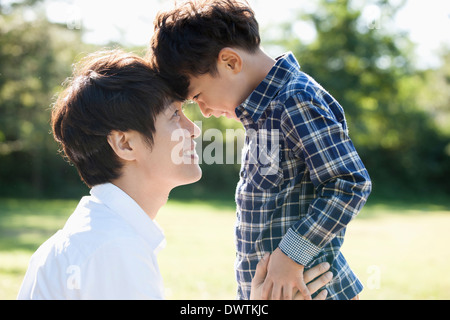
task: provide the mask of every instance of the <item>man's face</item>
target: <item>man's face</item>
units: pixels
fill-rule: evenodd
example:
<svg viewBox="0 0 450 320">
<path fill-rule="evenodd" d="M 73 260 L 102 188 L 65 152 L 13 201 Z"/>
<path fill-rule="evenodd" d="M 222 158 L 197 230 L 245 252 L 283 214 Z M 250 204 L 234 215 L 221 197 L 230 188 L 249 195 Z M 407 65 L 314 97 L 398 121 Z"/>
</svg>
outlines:
<svg viewBox="0 0 450 320">
<path fill-rule="evenodd" d="M 195 151 L 195 144 L 194 140 L 200 133 L 200 129 L 185 116 L 181 107 L 181 103 L 176 102 L 172 104 L 157 116 L 155 123 L 155 133 L 153 136 L 153 145 L 150 147 L 142 147 L 140 154 L 142 173 L 148 179 L 163 186 L 174 187 L 198 181 L 201 176 L 201 170 L 198 163 L 199 158 Z"/>
</svg>

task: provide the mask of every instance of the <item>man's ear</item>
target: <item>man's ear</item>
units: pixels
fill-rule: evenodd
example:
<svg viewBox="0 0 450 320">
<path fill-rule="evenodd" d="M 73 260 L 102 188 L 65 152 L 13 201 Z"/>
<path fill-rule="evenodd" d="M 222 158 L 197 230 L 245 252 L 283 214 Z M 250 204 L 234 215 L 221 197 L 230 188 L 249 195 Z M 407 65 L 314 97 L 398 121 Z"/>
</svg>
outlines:
<svg viewBox="0 0 450 320">
<path fill-rule="evenodd" d="M 230 70 L 234 73 L 239 73 L 242 69 L 243 65 L 243 61 L 241 56 L 238 51 L 237 51 L 232 48 L 227 47 L 222 49 L 219 53 L 218 58 L 218 64 L 228 70 Z"/>
<path fill-rule="evenodd" d="M 131 142 L 134 137 L 135 133 L 131 131 L 121 132 L 123 131 L 112 130 L 107 137 L 107 141 L 118 157 L 124 160 L 131 161 L 135 159 L 134 151 Z"/>
</svg>

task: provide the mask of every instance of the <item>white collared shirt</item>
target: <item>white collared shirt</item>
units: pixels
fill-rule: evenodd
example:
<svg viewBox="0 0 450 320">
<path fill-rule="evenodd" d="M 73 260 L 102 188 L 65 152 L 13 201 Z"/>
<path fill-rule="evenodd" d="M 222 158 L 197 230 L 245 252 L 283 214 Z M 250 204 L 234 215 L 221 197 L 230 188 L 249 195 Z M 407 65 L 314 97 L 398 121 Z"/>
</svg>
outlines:
<svg viewBox="0 0 450 320">
<path fill-rule="evenodd" d="M 110 182 L 92 188 L 89 196 L 83 197 L 63 228 L 41 245 L 31 258 L 30 262 L 17 299 L 164 299 L 163 281 L 158 267 L 156 255 L 165 245 L 165 238 L 161 229 L 139 206 L 131 197 Z"/>
</svg>

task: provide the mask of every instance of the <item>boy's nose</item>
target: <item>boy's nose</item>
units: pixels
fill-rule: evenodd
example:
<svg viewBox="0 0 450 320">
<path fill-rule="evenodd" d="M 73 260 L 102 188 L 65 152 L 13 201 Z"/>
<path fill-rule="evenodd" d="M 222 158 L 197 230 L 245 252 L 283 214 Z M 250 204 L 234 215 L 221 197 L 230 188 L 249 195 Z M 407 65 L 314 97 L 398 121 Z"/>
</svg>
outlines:
<svg viewBox="0 0 450 320">
<path fill-rule="evenodd" d="M 210 109 L 208 109 L 204 103 L 199 101 L 198 100 L 198 105 L 202 114 L 204 117 L 208 118 L 210 117 L 212 113 L 211 113 Z"/>
</svg>

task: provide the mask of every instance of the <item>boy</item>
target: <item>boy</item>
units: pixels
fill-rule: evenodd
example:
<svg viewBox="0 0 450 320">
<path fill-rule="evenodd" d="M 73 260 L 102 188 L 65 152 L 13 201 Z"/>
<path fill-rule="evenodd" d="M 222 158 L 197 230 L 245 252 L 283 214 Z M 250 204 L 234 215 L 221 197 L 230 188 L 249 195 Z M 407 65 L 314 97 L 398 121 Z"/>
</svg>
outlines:
<svg viewBox="0 0 450 320">
<path fill-rule="evenodd" d="M 337 101 L 308 75 L 302 72 L 292 52 L 273 60 L 261 49 L 258 24 L 250 7 L 245 3 L 232 0 L 188 1 L 171 10 L 159 13 L 155 21 L 155 30 L 150 49 L 153 63 L 182 99 L 191 99 L 196 101 L 204 116 L 225 116 L 242 122 L 246 130 L 246 135 L 239 181 L 236 191 L 237 214 L 236 233 L 237 246 L 236 273 L 238 284 L 238 298 L 246 299 L 250 298 L 251 280 L 258 262 L 266 252 L 272 252 L 263 289 L 263 298 L 291 299 L 294 291 L 299 290 L 307 300 L 311 298 L 302 276 L 304 270 L 325 261 L 330 263 L 334 278 L 327 286 L 329 299 L 356 299 L 363 286 L 350 268 L 340 251 L 347 225 L 363 206 L 371 190 L 370 178 L 349 137 L 343 110 Z"/>
</svg>

